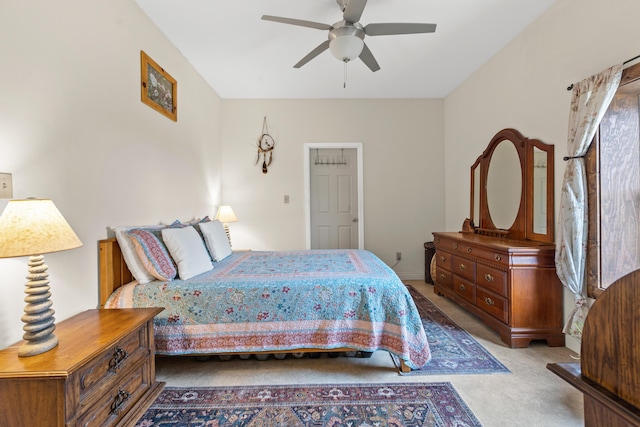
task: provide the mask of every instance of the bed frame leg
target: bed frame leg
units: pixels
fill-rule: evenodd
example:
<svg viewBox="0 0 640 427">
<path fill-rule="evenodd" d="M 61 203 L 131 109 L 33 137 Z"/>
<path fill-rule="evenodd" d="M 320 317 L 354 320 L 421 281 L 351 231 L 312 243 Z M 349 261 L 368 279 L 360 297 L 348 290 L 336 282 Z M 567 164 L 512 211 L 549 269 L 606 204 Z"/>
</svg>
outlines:
<svg viewBox="0 0 640 427">
<path fill-rule="evenodd" d="M 400 371 L 406 373 L 411 372 L 411 368 L 405 364 L 404 360 L 400 359 Z"/>
</svg>

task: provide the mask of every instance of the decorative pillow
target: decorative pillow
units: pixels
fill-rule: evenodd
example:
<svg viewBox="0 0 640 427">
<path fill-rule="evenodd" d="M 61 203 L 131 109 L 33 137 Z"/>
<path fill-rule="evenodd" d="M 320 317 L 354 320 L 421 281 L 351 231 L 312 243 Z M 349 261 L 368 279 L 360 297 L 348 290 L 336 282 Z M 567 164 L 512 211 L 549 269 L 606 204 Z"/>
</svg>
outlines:
<svg viewBox="0 0 640 427">
<path fill-rule="evenodd" d="M 149 225 L 147 226 L 120 226 L 110 227 L 114 232 L 126 264 L 135 279 L 141 284 L 150 282 L 156 279 L 146 270 L 141 260 L 137 255 L 131 239 L 127 234 L 127 231 L 133 229 L 143 229 L 157 232 L 167 226 L 161 225 Z"/>
<path fill-rule="evenodd" d="M 131 239 L 136 252 L 146 270 L 154 277 L 160 280 L 167 281 L 173 280 L 177 276 L 177 271 L 173 261 L 161 239 L 154 233 L 148 230 L 141 229 L 128 230 L 127 234 Z"/>
<path fill-rule="evenodd" d="M 184 224 L 180 221 L 179 220 L 175 220 L 167 227 L 176 228 L 182 228 L 188 225 L 189 224 Z"/>
<path fill-rule="evenodd" d="M 200 218 L 196 219 L 186 222 L 182 222 L 179 220 L 175 220 L 168 226 L 170 227 L 177 228 L 189 226 L 189 225 L 194 226 L 197 224 L 211 221 L 210 217 L 209 216 L 205 216 L 205 217 L 200 219 Z"/>
<path fill-rule="evenodd" d="M 205 246 L 202 240 L 192 225 L 181 228 L 164 228 L 162 231 L 162 238 L 171 256 L 177 265 L 179 278 L 185 280 L 210 270 L 214 269 Z"/>
<path fill-rule="evenodd" d="M 197 226 L 198 224 L 207 222 L 211 221 L 210 217 L 208 216 L 203 217 L 205 218 L 191 220 L 191 221 L 184 223 L 177 220 L 171 223 L 170 227 L 178 228 L 183 227 L 190 226 L 194 226 L 195 229 L 203 240 L 204 240 L 204 236 L 202 234 L 199 227 Z"/>
<path fill-rule="evenodd" d="M 219 262 L 232 254 L 231 246 L 223 225 L 220 221 L 216 220 L 198 224 L 206 245 L 213 260 Z"/>
<path fill-rule="evenodd" d="M 189 225 L 194 225 L 211 221 L 210 217 L 208 215 L 200 219 L 196 219 L 188 222 Z"/>
</svg>

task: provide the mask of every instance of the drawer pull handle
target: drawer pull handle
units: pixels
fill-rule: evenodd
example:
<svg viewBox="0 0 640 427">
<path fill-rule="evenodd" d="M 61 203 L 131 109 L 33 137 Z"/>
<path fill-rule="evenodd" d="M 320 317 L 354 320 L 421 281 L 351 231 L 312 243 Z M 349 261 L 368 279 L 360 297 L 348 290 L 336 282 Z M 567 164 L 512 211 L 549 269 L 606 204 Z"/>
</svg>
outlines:
<svg viewBox="0 0 640 427">
<path fill-rule="evenodd" d="M 441 273 L 440 276 L 442 280 L 445 280 L 447 276 L 445 275 L 447 274 Z"/>
<path fill-rule="evenodd" d="M 128 357 L 128 353 L 124 350 L 118 347 L 117 347 L 112 358 L 109 363 L 109 369 L 114 372 L 118 370 L 120 367 L 123 361 Z"/>
<path fill-rule="evenodd" d="M 459 264 L 459 269 L 464 271 L 465 269 L 466 271 L 466 265 L 464 264 Z"/>
<path fill-rule="evenodd" d="M 490 298 L 489 297 L 485 297 L 484 300 L 486 304 L 490 306 L 494 306 L 495 302 Z"/>
<path fill-rule="evenodd" d="M 496 254 L 495 256 L 495 260 L 497 261 L 501 261 L 502 258 L 500 254 Z"/>
<path fill-rule="evenodd" d="M 464 292 L 465 290 L 466 292 L 466 286 L 464 284 L 460 284 L 459 287 L 460 290 Z"/>
<path fill-rule="evenodd" d="M 120 389 L 119 390 L 117 396 L 115 397 L 113 402 L 111 405 L 111 413 L 114 414 L 119 414 L 119 413 L 127 401 L 130 397 L 130 393 L 124 390 Z"/>
<path fill-rule="evenodd" d="M 443 262 L 446 260 L 445 256 L 440 256 L 440 261 Z"/>
<path fill-rule="evenodd" d="M 488 282 L 492 282 L 494 281 L 494 277 L 488 273 L 487 272 L 484 276 L 485 280 Z"/>
<path fill-rule="evenodd" d="M 454 249 L 458 249 L 458 243 L 454 243 L 453 247 Z"/>
</svg>

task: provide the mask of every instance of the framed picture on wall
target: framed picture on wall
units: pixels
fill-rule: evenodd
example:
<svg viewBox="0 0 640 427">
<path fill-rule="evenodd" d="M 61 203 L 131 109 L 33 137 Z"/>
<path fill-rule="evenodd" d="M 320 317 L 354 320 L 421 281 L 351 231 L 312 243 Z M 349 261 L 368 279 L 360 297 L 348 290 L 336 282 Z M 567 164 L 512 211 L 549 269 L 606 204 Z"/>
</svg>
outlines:
<svg viewBox="0 0 640 427">
<path fill-rule="evenodd" d="M 141 51 L 141 98 L 142 102 L 174 121 L 177 121 L 177 81 L 143 51 Z"/>
</svg>

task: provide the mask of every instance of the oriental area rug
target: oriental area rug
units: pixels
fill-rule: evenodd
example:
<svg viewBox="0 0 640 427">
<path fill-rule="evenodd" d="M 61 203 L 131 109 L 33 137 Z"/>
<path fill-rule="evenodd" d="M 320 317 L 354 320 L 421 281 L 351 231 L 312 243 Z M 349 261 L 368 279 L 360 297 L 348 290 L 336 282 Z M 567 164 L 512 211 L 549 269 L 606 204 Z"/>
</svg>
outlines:
<svg viewBox="0 0 640 427">
<path fill-rule="evenodd" d="M 401 375 L 439 375 L 462 374 L 485 374 L 510 373 L 510 371 L 480 344 L 467 332 L 459 326 L 426 297 L 411 286 L 407 284 L 408 289 L 416 305 L 424 326 L 432 355 L 432 360 L 421 369 L 404 373 L 399 371 Z M 398 359 L 392 355 L 394 362 L 398 367 Z"/>
<path fill-rule="evenodd" d="M 422 426 L 446 427 L 460 426 L 470 427 L 482 426 L 449 382 L 435 383 L 373 384 L 354 384 L 250 386 L 196 388 L 181 388 L 167 387 L 137 423 L 135 427 L 187 427 L 243 427 L 247 426 L 256 427 L 299 427 L 308 426 L 351 427 L 377 426 L 381 427 Z"/>
</svg>

